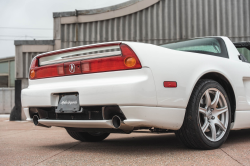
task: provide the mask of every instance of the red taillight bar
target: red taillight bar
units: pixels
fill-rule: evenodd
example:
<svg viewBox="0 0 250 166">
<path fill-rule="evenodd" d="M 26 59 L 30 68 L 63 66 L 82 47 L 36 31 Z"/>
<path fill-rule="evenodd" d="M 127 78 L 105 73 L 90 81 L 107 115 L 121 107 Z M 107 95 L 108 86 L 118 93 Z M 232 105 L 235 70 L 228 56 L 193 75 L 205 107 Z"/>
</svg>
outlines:
<svg viewBox="0 0 250 166">
<path fill-rule="evenodd" d="M 44 54 L 41 56 L 36 57 L 32 62 L 30 70 L 30 79 L 39 79 L 43 78 L 56 77 L 69 75 L 82 74 L 94 73 L 103 72 L 134 69 L 139 69 L 141 68 L 141 64 L 137 56 L 134 52 L 128 45 L 124 44 L 120 44 L 120 47 L 122 54 L 121 56 L 117 56 L 105 57 L 93 59 L 78 61 L 68 62 L 50 65 L 43 66 L 39 66 L 38 63 L 40 57 L 43 57 L 43 55 L 49 56 L 50 55 L 55 55 L 50 53 L 48 54 Z M 109 44 L 103 44 L 101 45 L 91 46 L 92 49 L 93 48 L 107 46 L 112 46 Z M 89 49 L 90 47 L 82 47 L 82 49 Z M 74 49 L 68 49 L 72 51 L 77 51 Z M 57 51 L 57 55 L 58 54 L 63 52 Z"/>
</svg>

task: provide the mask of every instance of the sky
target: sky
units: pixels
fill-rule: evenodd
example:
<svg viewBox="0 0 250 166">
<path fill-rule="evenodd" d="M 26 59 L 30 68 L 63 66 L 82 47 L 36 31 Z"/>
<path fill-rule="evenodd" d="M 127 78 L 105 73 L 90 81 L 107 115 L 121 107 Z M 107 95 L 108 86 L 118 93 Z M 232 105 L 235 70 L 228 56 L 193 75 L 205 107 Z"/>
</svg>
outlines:
<svg viewBox="0 0 250 166">
<path fill-rule="evenodd" d="M 15 51 L 14 40 L 34 40 L 32 39 L 41 40 L 49 40 L 53 39 L 53 12 L 75 11 L 75 9 L 79 10 L 92 9 L 110 6 L 124 2 L 129 0 L 0 0 L 0 12 L 1 10 L 0 19 L 0 58 L 15 56 Z"/>
</svg>

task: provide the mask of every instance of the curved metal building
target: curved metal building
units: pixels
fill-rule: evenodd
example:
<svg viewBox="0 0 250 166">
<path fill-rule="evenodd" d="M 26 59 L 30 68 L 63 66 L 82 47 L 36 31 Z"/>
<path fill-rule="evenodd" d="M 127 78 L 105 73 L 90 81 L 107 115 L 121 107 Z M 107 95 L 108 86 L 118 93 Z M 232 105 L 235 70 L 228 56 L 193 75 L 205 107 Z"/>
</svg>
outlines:
<svg viewBox="0 0 250 166">
<path fill-rule="evenodd" d="M 55 48 L 57 49 L 102 42 L 122 40 L 131 41 L 143 42 L 155 44 L 167 43 L 173 41 L 205 36 L 227 36 L 234 41 L 250 41 L 250 0 L 132 0 L 121 4 L 105 8 L 90 10 L 78 10 L 71 12 L 67 12 L 53 13 L 54 21 L 54 32 Z"/>
</svg>

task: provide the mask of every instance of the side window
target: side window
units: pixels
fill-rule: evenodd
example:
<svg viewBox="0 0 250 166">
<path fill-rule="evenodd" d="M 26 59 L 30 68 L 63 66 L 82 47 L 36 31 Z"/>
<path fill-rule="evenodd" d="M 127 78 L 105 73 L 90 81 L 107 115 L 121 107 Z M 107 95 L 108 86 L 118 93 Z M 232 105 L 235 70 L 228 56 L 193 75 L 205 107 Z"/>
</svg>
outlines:
<svg viewBox="0 0 250 166">
<path fill-rule="evenodd" d="M 8 87 L 8 76 L 0 76 L 0 88 L 3 87 Z"/>
<path fill-rule="evenodd" d="M 237 49 L 242 56 L 244 56 L 245 60 L 248 60 L 246 61 L 250 63 L 250 50 L 244 47 L 240 48 L 237 48 Z"/>
<path fill-rule="evenodd" d="M 212 55 L 220 57 L 228 58 L 228 56 L 227 49 L 223 40 L 224 39 L 222 39 L 218 37 L 209 37 L 207 38 L 200 38 L 184 41 L 173 43 L 161 45 L 163 47 L 175 50 L 187 52 L 192 52 L 196 53 Z"/>
<path fill-rule="evenodd" d="M 177 48 L 176 49 L 176 50 L 183 51 L 203 53 L 221 53 L 221 49 L 219 44 L 215 39 L 213 42 L 209 43 L 204 43 L 201 45 L 196 44 L 198 45 L 196 45 Z"/>
</svg>

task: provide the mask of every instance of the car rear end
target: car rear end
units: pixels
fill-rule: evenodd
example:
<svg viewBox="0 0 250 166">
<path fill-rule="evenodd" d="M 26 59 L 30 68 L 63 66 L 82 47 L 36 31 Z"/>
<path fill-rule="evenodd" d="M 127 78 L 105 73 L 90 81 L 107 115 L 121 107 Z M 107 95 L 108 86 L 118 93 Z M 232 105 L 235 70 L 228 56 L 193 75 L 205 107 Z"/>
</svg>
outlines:
<svg viewBox="0 0 250 166">
<path fill-rule="evenodd" d="M 140 107 L 157 107 L 157 101 L 153 76 L 150 68 L 143 66 L 135 53 L 128 45 L 121 42 L 108 43 L 83 46 L 55 51 L 38 55 L 33 60 L 30 67 L 29 87 L 22 91 L 22 106 L 28 121 L 33 121 L 36 125 L 45 127 L 56 126 L 68 128 L 80 128 L 88 130 L 107 130 L 114 132 L 132 130 L 136 127 L 141 127 L 148 126 L 141 122 L 146 119 L 141 118 L 146 115 L 140 111 Z M 137 114 L 130 111 L 134 111 L 138 109 Z M 115 121 L 120 124 L 114 125 Z M 127 124 L 123 123 L 127 120 Z"/>
</svg>

